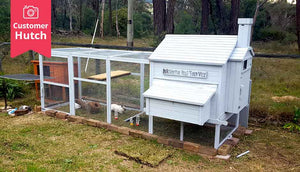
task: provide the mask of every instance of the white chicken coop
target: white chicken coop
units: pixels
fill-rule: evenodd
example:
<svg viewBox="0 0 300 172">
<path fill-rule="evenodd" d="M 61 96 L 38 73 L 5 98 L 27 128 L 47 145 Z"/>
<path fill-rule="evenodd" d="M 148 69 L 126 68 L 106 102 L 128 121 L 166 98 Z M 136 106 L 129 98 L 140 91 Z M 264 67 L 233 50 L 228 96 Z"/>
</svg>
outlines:
<svg viewBox="0 0 300 172">
<path fill-rule="evenodd" d="M 247 126 L 249 100 L 251 89 L 251 83 L 250 76 L 254 52 L 250 46 L 252 19 L 241 18 L 238 21 L 239 26 L 238 35 L 167 35 L 149 58 L 150 62 L 150 87 L 144 94 L 146 101 L 146 114 L 149 115 L 149 133 L 153 133 L 153 116 L 179 121 L 181 122 L 181 126 L 180 139 L 183 140 L 184 123 L 190 123 L 199 125 L 203 125 L 207 123 L 215 125 L 215 136 L 214 147 L 217 148 L 227 139 L 231 137 L 232 133 L 236 130 L 240 123 Z M 220 139 L 221 126 L 226 126 L 233 123 L 234 127 L 224 138 Z"/>
</svg>

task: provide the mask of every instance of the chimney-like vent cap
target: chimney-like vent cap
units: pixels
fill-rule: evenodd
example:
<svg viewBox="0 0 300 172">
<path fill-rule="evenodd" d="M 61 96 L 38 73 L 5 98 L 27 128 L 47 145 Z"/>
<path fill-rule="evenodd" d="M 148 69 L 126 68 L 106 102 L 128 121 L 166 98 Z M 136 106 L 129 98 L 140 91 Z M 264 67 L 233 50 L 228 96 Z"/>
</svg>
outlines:
<svg viewBox="0 0 300 172">
<path fill-rule="evenodd" d="M 238 24 L 241 25 L 252 25 L 253 23 L 253 19 L 251 18 L 239 18 L 238 20 Z"/>
</svg>

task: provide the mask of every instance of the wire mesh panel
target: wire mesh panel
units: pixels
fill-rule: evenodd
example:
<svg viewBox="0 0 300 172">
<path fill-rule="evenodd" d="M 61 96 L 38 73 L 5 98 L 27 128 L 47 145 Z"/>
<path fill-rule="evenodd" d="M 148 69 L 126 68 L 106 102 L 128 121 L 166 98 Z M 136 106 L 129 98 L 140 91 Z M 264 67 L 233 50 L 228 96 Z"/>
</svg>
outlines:
<svg viewBox="0 0 300 172">
<path fill-rule="evenodd" d="M 52 57 L 52 58 L 49 59 L 49 58 L 44 59 L 43 64 L 43 76 L 46 77 L 50 77 L 50 79 L 45 79 L 45 81 L 46 81 L 63 84 L 67 84 L 69 83 L 68 78 L 68 66 L 67 59 L 63 58 Z"/>
<path fill-rule="evenodd" d="M 44 84 L 44 94 L 45 108 L 58 110 L 61 111 L 69 113 L 69 88 L 53 85 L 48 84 Z"/>
<path fill-rule="evenodd" d="M 227 137 L 225 136 L 228 136 L 237 126 L 237 115 L 233 115 L 226 121 L 228 121 L 228 125 L 227 126 L 221 125 L 220 130 L 220 141 L 221 141 Z"/>
<path fill-rule="evenodd" d="M 75 107 L 75 113 L 76 115 L 86 117 L 103 121 L 107 122 L 106 117 L 106 86 L 101 84 L 85 82 L 81 81 L 81 95 L 80 97 L 77 93 L 76 95 L 76 91 L 78 87 L 78 81 L 77 80 L 77 84 L 75 81 L 75 102 L 76 102 Z"/>
</svg>

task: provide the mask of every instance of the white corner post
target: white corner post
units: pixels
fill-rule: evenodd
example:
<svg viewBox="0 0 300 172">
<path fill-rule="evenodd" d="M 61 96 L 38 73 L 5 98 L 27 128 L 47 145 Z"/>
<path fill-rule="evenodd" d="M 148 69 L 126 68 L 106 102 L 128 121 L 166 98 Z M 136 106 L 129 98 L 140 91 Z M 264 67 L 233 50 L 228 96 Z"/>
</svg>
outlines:
<svg viewBox="0 0 300 172">
<path fill-rule="evenodd" d="M 220 134 L 221 124 L 216 124 L 215 127 L 215 132 L 214 147 L 215 149 L 219 149 L 218 148 L 220 144 Z"/>
<path fill-rule="evenodd" d="M 183 141 L 184 137 L 184 122 L 180 122 L 180 141 Z"/>
<path fill-rule="evenodd" d="M 81 99 L 82 97 L 82 82 L 81 81 L 77 81 L 78 83 L 78 98 Z M 81 78 L 81 58 L 79 57 L 77 57 L 78 65 L 78 78 Z"/>
<path fill-rule="evenodd" d="M 148 132 L 151 134 L 153 134 L 153 116 L 151 115 L 149 115 L 149 119 L 148 128 Z"/>
<path fill-rule="evenodd" d="M 144 85 L 145 69 L 145 64 L 141 63 L 140 66 L 140 111 L 144 111 L 144 95 L 143 97 L 144 89 Z"/>
<path fill-rule="evenodd" d="M 68 69 L 69 85 L 69 97 L 70 113 L 68 114 L 72 115 L 75 115 L 75 98 L 74 81 L 74 69 L 73 58 L 72 56 L 68 56 Z"/>
<path fill-rule="evenodd" d="M 111 71 L 110 60 L 109 56 L 106 60 L 106 87 L 107 93 L 106 97 L 107 101 L 107 123 L 111 124 Z"/>
<path fill-rule="evenodd" d="M 43 66 L 43 57 L 40 53 L 39 56 L 39 65 L 40 81 L 40 94 L 41 108 L 43 109 L 45 108 L 45 104 L 44 89 L 44 81 Z"/>
<path fill-rule="evenodd" d="M 253 19 L 251 18 L 239 18 L 238 21 L 239 26 L 238 31 L 238 36 L 237 47 L 240 48 L 248 48 L 250 46 L 251 38 L 251 32 L 253 21 Z"/>
</svg>

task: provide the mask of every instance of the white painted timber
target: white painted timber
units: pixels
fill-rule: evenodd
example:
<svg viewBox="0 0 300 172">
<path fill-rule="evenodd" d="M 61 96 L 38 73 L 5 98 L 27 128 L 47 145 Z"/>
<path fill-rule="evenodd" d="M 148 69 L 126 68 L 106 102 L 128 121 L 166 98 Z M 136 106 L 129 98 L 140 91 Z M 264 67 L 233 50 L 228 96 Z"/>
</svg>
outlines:
<svg viewBox="0 0 300 172">
<path fill-rule="evenodd" d="M 165 39 L 161 43 L 152 54 L 149 58 L 152 61 L 174 62 L 179 63 L 205 64 L 208 65 L 224 65 L 227 61 L 232 53 L 236 45 L 237 41 L 237 36 L 221 35 L 166 35 Z"/>
<path fill-rule="evenodd" d="M 211 97 L 216 93 L 217 85 L 200 84 L 194 83 L 190 83 L 188 84 L 184 82 L 177 82 L 166 80 L 155 79 L 152 84 L 151 88 L 146 91 L 143 95 L 147 98 L 159 99 L 162 100 L 174 102 L 179 102 L 181 103 L 194 105 L 203 106 L 210 101 Z"/>
</svg>

